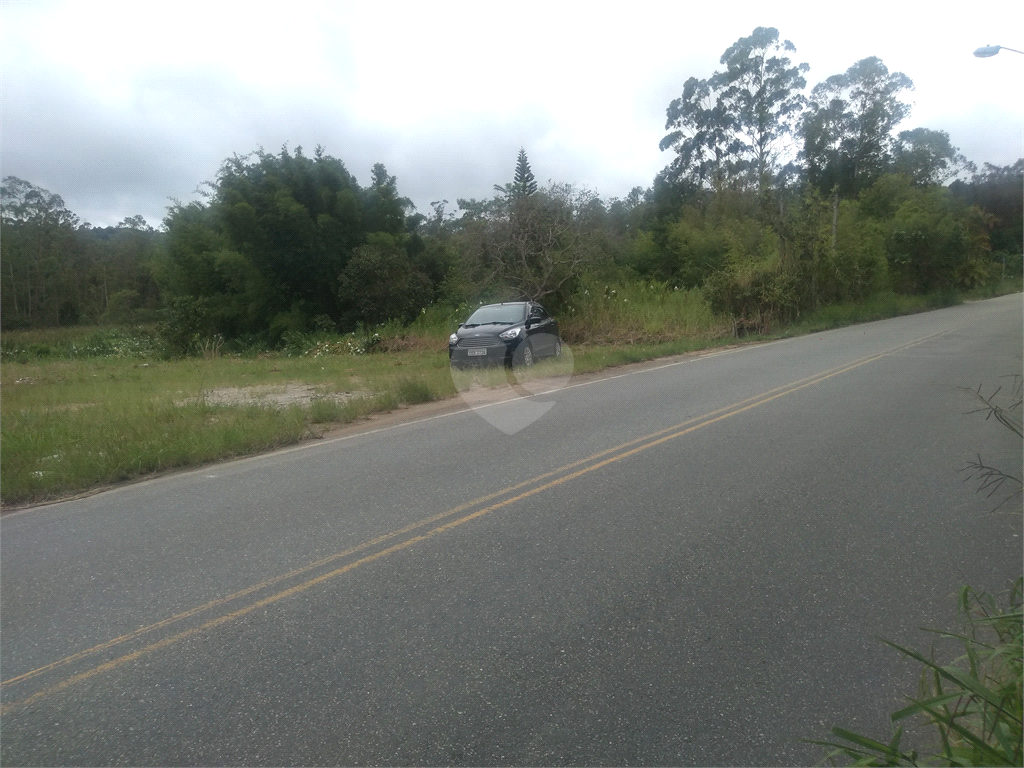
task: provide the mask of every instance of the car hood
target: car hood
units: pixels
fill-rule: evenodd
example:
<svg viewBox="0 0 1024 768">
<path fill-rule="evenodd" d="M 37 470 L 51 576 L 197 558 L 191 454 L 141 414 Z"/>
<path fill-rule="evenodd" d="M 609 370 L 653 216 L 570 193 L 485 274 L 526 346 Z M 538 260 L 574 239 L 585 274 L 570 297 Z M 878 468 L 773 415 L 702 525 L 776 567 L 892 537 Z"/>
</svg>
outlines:
<svg viewBox="0 0 1024 768">
<path fill-rule="evenodd" d="M 493 324 L 470 327 L 460 326 L 456 333 L 459 339 L 479 337 L 496 337 L 500 334 L 518 326 L 521 327 L 525 325 L 523 322 L 515 323 L 495 325 Z"/>
</svg>

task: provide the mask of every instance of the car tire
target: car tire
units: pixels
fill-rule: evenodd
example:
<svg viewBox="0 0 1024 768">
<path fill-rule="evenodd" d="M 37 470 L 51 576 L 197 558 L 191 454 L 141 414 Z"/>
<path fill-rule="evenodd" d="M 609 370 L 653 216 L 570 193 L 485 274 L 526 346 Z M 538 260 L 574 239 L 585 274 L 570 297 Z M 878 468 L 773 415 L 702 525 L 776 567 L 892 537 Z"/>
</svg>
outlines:
<svg viewBox="0 0 1024 768">
<path fill-rule="evenodd" d="M 529 368 L 533 366 L 534 362 L 534 355 L 531 343 L 527 342 L 522 345 L 522 358 L 519 365 L 523 368 Z"/>
<path fill-rule="evenodd" d="M 560 338 L 556 338 L 553 349 L 553 357 L 557 359 L 561 357 L 562 351 L 562 343 Z"/>
</svg>

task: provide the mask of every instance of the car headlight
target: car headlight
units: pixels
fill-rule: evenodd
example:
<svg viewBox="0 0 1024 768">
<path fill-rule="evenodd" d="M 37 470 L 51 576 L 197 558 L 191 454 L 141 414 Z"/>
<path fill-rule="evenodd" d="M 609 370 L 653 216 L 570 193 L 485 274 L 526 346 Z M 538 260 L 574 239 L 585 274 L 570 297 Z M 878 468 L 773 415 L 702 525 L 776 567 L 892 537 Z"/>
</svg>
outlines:
<svg viewBox="0 0 1024 768">
<path fill-rule="evenodd" d="M 515 327 L 499 334 L 500 338 L 507 340 L 511 340 L 516 338 L 520 335 L 522 331 L 522 327 Z"/>
<path fill-rule="evenodd" d="M 454 333 L 450 335 L 449 340 L 449 345 L 456 345 L 458 341 L 458 337 L 456 333 Z"/>
</svg>

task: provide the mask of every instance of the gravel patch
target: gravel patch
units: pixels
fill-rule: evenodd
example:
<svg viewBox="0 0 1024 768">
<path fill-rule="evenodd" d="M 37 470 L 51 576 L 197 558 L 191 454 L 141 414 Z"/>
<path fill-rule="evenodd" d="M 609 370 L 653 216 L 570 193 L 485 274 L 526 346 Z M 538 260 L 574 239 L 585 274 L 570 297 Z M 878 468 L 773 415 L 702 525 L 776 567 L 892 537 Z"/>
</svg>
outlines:
<svg viewBox="0 0 1024 768">
<path fill-rule="evenodd" d="M 193 398 L 177 403 L 181 405 L 201 401 L 214 405 L 258 405 L 282 408 L 292 405 L 307 406 L 315 400 L 327 399 L 341 404 L 356 398 L 368 396 L 368 392 L 324 392 L 320 389 L 311 385 L 295 384 L 286 385 L 269 385 L 249 387 L 223 387 L 204 390 L 200 398 Z"/>
</svg>

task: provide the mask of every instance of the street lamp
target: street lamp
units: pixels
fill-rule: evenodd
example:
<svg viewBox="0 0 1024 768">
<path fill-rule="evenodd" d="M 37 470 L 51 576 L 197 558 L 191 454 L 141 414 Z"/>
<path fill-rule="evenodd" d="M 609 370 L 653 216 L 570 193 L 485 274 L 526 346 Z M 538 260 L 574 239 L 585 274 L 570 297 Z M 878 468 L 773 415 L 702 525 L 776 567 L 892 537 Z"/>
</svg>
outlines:
<svg viewBox="0 0 1024 768">
<path fill-rule="evenodd" d="M 980 47 L 974 51 L 974 56 L 981 58 L 985 58 L 994 56 L 999 53 L 1000 50 L 1006 50 L 1018 53 L 1024 54 L 1024 51 L 1020 51 L 1016 49 L 1010 48 L 1003 46 L 996 45 L 992 46 L 988 46 Z"/>
</svg>

